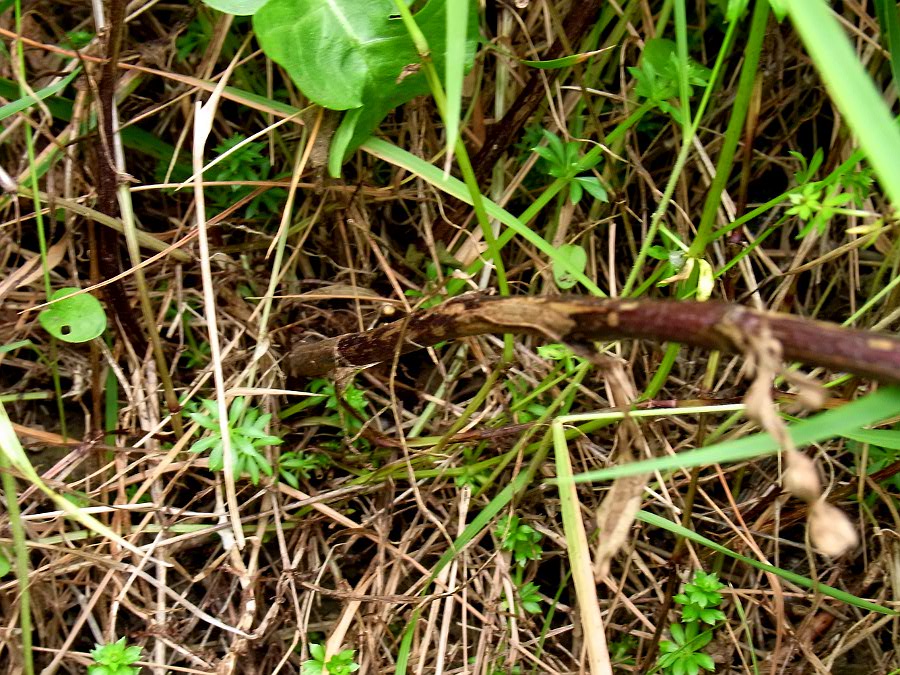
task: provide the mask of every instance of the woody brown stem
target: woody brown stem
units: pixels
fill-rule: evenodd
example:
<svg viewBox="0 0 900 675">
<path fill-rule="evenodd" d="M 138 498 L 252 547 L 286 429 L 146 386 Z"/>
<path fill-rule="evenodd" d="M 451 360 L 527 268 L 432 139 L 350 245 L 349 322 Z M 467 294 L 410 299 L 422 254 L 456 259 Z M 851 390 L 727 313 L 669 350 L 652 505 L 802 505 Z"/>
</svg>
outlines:
<svg viewBox="0 0 900 675">
<path fill-rule="evenodd" d="M 109 3 L 107 27 L 106 52 L 107 60 L 102 64 L 97 93 L 99 112 L 99 138 L 94 148 L 97 177 L 97 210 L 106 215 L 114 217 L 119 216 L 116 195 L 118 179 L 113 152 L 113 106 L 118 72 L 117 64 L 121 46 L 125 14 L 125 0 L 113 0 Z M 119 328 L 125 338 L 129 340 L 138 354 L 144 354 L 146 341 L 131 304 L 123 281 L 117 280 L 104 286 L 103 293 Z M 93 253 L 101 261 L 101 273 L 107 279 L 118 275 L 124 270 L 120 256 L 118 235 L 108 228 L 102 228 L 96 240 L 97 249 Z"/>
<path fill-rule="evenodd" d="M 398 321 L 371 330 L 295 346 L 285 360 L 290 374 L 309 377 L 323 375 L 338 367 L 360 367 L 392 359 L 398 349 L 405 354 L 446 340 L 492 333 L 532 334 L 560 342 L 577 343 L 631 338 L 663 342 L 676 342 L 697 347 L 740 353 L 747 339 L 761 334 L 764 326 L 782 346 L 784 358 L 888 382 L 900 382 L 900 339 L 888 335 L 845 328 L 832 324 L 784 314 L 763 312 L 728 303 L 654 300 L 617 300 L 569 296 L 500 298 L 475 295 L 461 297 L 435 308 L 414 313 Z"/>
</svg>

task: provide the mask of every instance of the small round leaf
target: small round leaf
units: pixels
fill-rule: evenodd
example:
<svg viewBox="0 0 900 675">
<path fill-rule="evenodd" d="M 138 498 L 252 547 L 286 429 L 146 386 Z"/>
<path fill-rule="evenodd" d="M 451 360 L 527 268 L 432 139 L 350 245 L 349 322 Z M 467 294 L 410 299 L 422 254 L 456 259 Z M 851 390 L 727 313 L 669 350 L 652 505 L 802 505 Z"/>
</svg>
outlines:
<svg viewBox="0 0 900 675">
<path fill-rule="evenodd" d="M 553 262 L 553 274 L 557 285 L 562 289 L 568 289 L 573 287 L 577 284 L 577 280 L 571 270 L 576 270 L 583 273 L 587 264 L 587 253 L 583 247 L 575 244 L 564 244 L 558 248 L 557 255 Z"/>
<path fill-rule="evenodd" d="M 105 312 L 99 300 L 86 292 L 73 297 L 67 297 L 81 289 L 75 288 L 63 288 L 56 291 L 50 299 L 55 302 L 39 313 L 38 319 L 43 328 L 54 337 L 67 343 L 79 343 L 89 341 L 101 335 L 106 328 L 107 320 Z"/>
</svg>

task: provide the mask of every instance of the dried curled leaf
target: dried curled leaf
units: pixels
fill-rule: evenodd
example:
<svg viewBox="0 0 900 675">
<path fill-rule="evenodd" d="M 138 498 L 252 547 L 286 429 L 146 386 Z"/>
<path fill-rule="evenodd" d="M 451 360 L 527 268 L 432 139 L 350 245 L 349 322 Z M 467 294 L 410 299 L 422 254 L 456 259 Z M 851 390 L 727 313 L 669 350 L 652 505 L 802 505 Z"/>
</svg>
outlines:
<svg viewBox="0 0 900 675">
<path fill-rule="evenodd" d="M 617 479 L 599 507 L 596 516 L 599 529 L 599 537 L 594 564 L 594 575 L 596 580 L 601 580 L 608 574 L 611 561 L 627 540 L 637 513 L 640 508 L 643 492 L 650 474 L 641 474 Z"/>
</svg>

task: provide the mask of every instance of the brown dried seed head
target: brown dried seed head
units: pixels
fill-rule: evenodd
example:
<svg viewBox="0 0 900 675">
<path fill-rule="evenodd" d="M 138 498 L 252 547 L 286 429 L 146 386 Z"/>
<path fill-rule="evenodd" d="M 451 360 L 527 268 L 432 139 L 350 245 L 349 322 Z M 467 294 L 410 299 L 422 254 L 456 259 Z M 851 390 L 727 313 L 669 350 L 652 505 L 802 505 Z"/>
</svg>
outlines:
<svg viewBox="0 0 900 675">
<path fill-rule="evenodd" d="M 809 516 L 809 533 L 812 544 L 820 553 L 833 557 L 838 557 L 852 549 L 858 544 L 859 540 L 856 529 L 843 511 L 823 500 L 818 500 L 812 506 Z"/>
<path fill-rule="evenodd" d="M 818 499 L 822 492 L 821 481 L 814 461 L 803 453 L 793 450 L 785 454 L 787 466 L 783 476 L 783 486 L 785 490 L 794 496 L 806 502 L 812 502 Z"/>
</svg>

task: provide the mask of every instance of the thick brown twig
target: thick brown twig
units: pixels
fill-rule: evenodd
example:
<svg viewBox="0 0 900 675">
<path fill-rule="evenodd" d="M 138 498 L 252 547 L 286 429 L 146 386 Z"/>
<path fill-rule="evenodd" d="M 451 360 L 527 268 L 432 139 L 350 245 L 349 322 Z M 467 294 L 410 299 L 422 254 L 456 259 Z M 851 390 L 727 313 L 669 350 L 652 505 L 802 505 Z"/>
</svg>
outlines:
<svg viewBox="0 0 900 675">
<path fill-rule="evenodd" d="M 125 0 L 116 0 L 109 5 L 108 31 L 106 42 L 106 60 L 102 65 L 97 94 L 99 110 L 99 139 L 93 149 L 97 174 L 97 210 L 106 215 L 114 217 L 119 216 L 116 194 L 119 178 L 115 168 L 113 148 L 114 125 L 113 106 L 118 72 L 117 65 L 122 43 L 125 13 Z M 137 353 L 142 354 L 146 346 L 146 341 L 128 297 L 123 280 L 118 280 L 104 286 L 103 293 L 123 336 L 130 340 Z M 124 269 L 120 256 L 118 235 L 104 226 L 95 240 L 98 248 L 95 253 L 101 262 L 101 274 L 105 280 L 121 273 Z"/>
<path fill-rule="evenodd" d="M 727 303 L 647 300 L 620 300 L 574 297 L 527 297 L 501 298 L 472 295 L 459 298 L 433 309 L 414 313 L 400 320 L 371 330 L 295 346 L 287 358 L 287 371 L 296 376 L 319 376 L 341 366 L 360 367 L 391 359 L 398 348 L 405 354 L 446 340 L 492 333 L 523 333 L 571 343 L 630 338 L 682 343 L 698 347 L 739 353 L 745 337 L 757 335 L 765 325 L 782 347 L 785 358 L 889 382 L 900 382 L 900 338 L 841 327 L 833 324 L 782 314 L 761 312 Z"/>
</svg>

